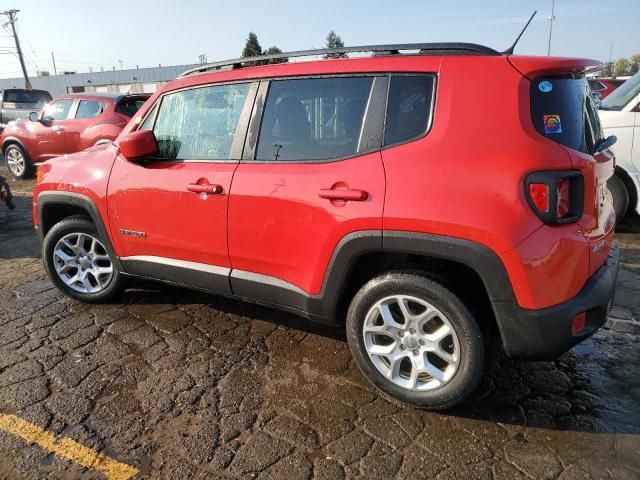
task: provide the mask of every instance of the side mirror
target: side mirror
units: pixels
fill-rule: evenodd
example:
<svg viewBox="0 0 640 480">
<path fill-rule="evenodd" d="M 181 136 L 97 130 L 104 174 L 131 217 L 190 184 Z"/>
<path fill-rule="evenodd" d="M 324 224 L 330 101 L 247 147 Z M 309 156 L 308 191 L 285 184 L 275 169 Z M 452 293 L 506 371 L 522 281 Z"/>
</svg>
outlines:
<svg viewBox="0 0 640 480">
<path fill-rule="evenodd" d="M 157 153 L 158 149 L 156 138 L 152 131 L 146 130 L 137 130 L 129 133 L 119 140 L 118 145 L 121 153 L 128 161 L 135 161 L 150 155 Z"/>
<path fill-rule="evenodd" d="M 37 112 L 30 112 L 28 116 L 29 120 L 33 122 L 37 122 L 39 120 Z"/>
<path fill-rule="evenodd" d="M 600 152 L 612 147 L 617 141 L 617 137 L 615 135 L 611 135 L 601 140 L 596 144 L 595 149 L 596 152 Z"/>
<path fill-rule="evenodd" d="M 46 124 L 51 124 L 55 119 L 54 117 L 45 113 L 42 116 L 41 120 L 40 118 L 41 123 Z"/>
</svg>

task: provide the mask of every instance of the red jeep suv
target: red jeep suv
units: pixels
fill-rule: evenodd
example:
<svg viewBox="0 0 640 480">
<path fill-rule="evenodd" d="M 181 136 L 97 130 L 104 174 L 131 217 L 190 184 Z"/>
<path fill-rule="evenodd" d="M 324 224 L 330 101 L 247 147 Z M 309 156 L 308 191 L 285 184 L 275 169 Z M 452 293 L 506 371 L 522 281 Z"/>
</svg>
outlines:
<svg viewBox="0 0 640 480">
<path fill-rule="evenodd" d="M 43 261 L 54 284 L 69 296 L 85 302 L 104 301 L 122 289 L 126 276 L 143 277 L 285 309 L 316 321 L 344 324 L 352 353 L 363 374 L 388 396 L 423 408 L 446 409 L 468 397 L 481 377 L 488 340 L 497 334 L 508 357 L 523 359 L 554 359 L 586 338 L 605 322 L 612 301 L 618 266 L 618 252 L 613 231 L 615 216 L 606 184 L 614 169 L 613 138 L 604 139 L 583 71 L 598 62 L 583 59 L 515 56 L 476 45 L 447 43 L 344 48 L 340 53 L 373 52 L 371 56 L 259 65 L 254 63 L 282 59 L 277 55 L 227 61 L 198 67 L 165 86 L 146 103 L 113 144 L 102 145 L 43 164 L 33 199 L 34 220 L 43 242 Z M 325 50 L 284 53 L 283 58 L 326 54 Z"/>
<path fill-rule="evenodd" d="M 45 106 L 39 113 L 31 112 L 28 119 L 20 119 L 9 123 L 2 133 L 0 144 L 9 169 L 15 177 L 21 179 L 31 177 L 35 171 L 35 164 L 65 154 L 80 151 L 100 141 L 110 141 L 116 138 L 131 118 L 150 96 L 149 94 L 128 94 L 85 93 L 71 94 L 56 98 Z"/>
</svg>

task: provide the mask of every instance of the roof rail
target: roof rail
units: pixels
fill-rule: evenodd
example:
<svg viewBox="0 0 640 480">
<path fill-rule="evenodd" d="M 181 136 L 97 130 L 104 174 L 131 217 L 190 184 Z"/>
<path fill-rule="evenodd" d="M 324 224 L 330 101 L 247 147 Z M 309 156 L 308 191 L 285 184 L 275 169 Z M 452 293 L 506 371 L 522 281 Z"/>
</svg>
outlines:
<svg viewBox="0 0 640 480">
<path fill-rule="evenodd" d="M 289 58 L 352 53 L 365 53 L 370 52 L 376 55 L 393 55 L 398 54 L 402 51 L 419 51 L 418 55 L 500 55 L 500 53 L 486 46 L 470 43 L 448 42 L 450 43 L 425 43 L 403 44 L 373 45 L 323 49 L 305 50 L 239 58 L 200 65 L 182 73 L 178 78 L 213 70 L 219 70 L 227 68 L 239 68 L 248 64 L 261 64 L 275 60 L 287 61 Z"/>
</svg>

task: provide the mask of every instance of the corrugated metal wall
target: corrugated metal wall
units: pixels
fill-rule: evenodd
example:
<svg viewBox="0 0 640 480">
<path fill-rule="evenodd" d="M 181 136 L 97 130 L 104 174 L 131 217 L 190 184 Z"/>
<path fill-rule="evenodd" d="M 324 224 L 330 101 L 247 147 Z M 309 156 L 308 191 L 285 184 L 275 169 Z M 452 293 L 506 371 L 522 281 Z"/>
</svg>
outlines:
<svg viewBox="0 0 640 480">
<path fill-rule="evenodd" d="M 109 71 L 63 75 L 30 77 L 31 82 L 34 89 L 48 90 L 53 97 L 76 91 L 130 92 L 134 93 L 147 92 L 151 93 L 168 81 L 173 80 L 184 71 L 196 65 L 178 65 L 172 66 Z M 11 88 L 24 88 L 24 78 L 0 79 L 0 90 Z"/>
</svg>

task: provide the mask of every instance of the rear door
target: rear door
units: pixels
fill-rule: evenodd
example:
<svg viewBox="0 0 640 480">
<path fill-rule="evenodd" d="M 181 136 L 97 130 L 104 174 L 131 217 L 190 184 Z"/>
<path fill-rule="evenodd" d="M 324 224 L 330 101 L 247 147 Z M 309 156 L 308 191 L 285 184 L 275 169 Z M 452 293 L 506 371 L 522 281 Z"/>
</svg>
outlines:
<svg viewBox="0 0 640 480">
<path fill-rule="evenodd" d="M 354 231 L 372 231 L 381 235 L 385 180 L 380 151 L 384 111 L 388 78 L 384 76 L 342 76 L 276 80 L 261 83 L 242 161 L 234 176 L 229 207 L 229 249 L 232 266 L 231 283 L 234 294 L 277 304 L 288 304 L 277 294 L 285 289 L 304 297 L 319 294 L 329 261 L 340 240 Z"/>
</svg>

